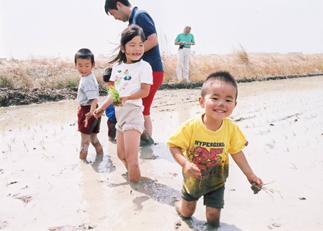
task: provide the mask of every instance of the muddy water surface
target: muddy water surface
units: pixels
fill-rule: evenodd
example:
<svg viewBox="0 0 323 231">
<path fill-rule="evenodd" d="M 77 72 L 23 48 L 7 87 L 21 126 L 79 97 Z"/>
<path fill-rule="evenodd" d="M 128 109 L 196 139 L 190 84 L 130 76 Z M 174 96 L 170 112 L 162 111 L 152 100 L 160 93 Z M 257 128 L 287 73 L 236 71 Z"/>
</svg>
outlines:
<svg viewBox="0 0 323 231">
<path fill-rule="evenodd" d="M 76 101 L 65 101 L 35 105 L 0 108 L 0 230 L 166 230 L 212 230 L 205 225 L 204 207 L 201 200 L 192 220 L 182 221 L 175 212 L 173 202 L 180 197 L 181 183 L 181 170 L 169 153 L 165 143 L 168 136 L 185 120 L 201 112 L 197 101 L 200 90 L 164 90 L 158 92 L 152 112 L 156 145 L 142 148 L 139 155 L 143 178 L 139 184 L 131 185 L 127 182 L 124 168 L 117 158 L 115 144 L 108 142 L 105 118 L 102 119 L 100 138 L 105 150 L 104 158 L 97 158 L 91 148 L 87 163 L 78 160 L 79 140 L 76 123 Z M 322 194 L 323 176 L 323 77 L 307 78 L 247 83 L 240 84 L 238 105 L 232 117 L 242 128 L 249 140 L 249 145 L 245 151 L 250 164 L 267 185 L 259 194 L 253 196 L 245 177 L 232 161 L 225 196 L 225 207 L 222 213 L 220 230 L 323 230 L 323 224 L 319 210 L 323 203 Z"/>
</svg>

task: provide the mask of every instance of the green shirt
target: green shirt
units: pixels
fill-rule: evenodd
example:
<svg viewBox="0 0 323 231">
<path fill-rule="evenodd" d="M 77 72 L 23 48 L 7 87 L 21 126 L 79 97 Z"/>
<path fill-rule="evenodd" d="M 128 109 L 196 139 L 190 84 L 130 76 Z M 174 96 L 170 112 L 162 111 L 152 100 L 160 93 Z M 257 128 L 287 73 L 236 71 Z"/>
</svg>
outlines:
<svg viewBox="0 0 323 231">
<path fill-rule="evenodd" d="M 187 42 L 195 44 L 195 42 L 193 34 L 189 33 L 188 34 L 182 33 L 180 34 L 178 34 L 175 40 L 175 42 Z M 190 48 L 191 44 L 184 44 L 185 49 L 186 48 Z"/>
</svg>

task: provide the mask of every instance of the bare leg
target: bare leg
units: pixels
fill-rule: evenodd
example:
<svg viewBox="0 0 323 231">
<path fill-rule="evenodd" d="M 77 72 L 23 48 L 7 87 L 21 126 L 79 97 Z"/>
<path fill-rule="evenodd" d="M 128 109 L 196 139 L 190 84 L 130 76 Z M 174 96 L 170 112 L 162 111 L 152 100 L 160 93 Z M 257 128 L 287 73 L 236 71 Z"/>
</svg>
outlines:
<svg viewBox="0 0 323 231">
<path fill-rule="evenodd" d="M 220 223 L 220 217 L 221 209 L 216 208 L 206 207 L 206 217 L 208 224 L 214 227 L 219 227 Z"/>
<path fill-rule="evenodd" d="M 96 151 L 96 154 L 99 155 L 103 155 L 103 150 L 102 146 L 97 137 L 97 134 L 92 134 L 90 135 L 91 141 L 91 143 L 94 147 Z"/>
<path fill-rule="evenodd" d="M 123 133 L 118 130 L 116 131 L 117 147 L 117 152 L 118 158 L 122 161 L 128 171 L 128 169 L 126 159 L 124 143 L 124 137 Z"/>
<path fill-rule="evenodd" d="M 152 136 L 152 123 L 150 115 L 146 115 L 148 116 L 144 116 L 144 128 L 145 126 L 144 134 L 149 134 L 147 135 Z"/>
<path fill-rule="evenodd" d="M 82 133 L 81 134 L 81 144 L 79 158 L 83 160 L 87 160 L 86 159 L 88 152 L 88 148 L 90 143 L 91 137 L 90 139 L 90 135 Z"/>
<path fill-rule="evenodd" d="M 138 159 L 138 155 L 140 139 L 140 133 L 136 130 L 128 130 L 126 131 L 125 131 L 123 136 L 124 140 L 124 148 L 127 166 L 128 168 L 128 176 L 130 181 L 133 182 L 137 182 L 139 181 L 141 176 L 139 166 Z"/>
<path fill-rule="evenodd" d="M 181 199 L 181 200 L 176 202 L 175 205 L 176 210 L 179 215 L 184 218 L 190 218 L 193 214 L 195 211 L 197 201 L 188 201 Z"/>
</svg>

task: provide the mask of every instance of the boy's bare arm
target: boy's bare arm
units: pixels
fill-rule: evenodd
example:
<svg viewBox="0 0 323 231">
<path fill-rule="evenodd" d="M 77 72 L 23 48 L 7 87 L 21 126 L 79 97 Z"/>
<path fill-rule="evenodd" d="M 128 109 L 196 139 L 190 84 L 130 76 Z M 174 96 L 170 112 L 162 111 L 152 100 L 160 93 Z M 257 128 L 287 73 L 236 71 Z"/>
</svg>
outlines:
<svg viewBox="0 0 323 231">
<path fill-rule="evenodd" d="M 149 35 L 144 43 L 144 51 L 146 52 L 150 50 L 156 46 L 158 45 L 158 37 L 156 33 L 152 33 L 154 34 Z"/>
<path fill-rule="evenodd" d="M 91 115 L 92 115 L 96 108 L 98 103 L 98 99 L 93 99 L 92 98 L 90 111 Z"/>
<path fill-rule="evenodd" d="M 91 101 L 91 105 L 90 110 L 89 112 L 85 114 L 85 126 L 86 128 L 88 124 L 88 120 L 93 116 L 94 116 L 94 112 L 98 103 L 98 99 L 92 99 Z"/>
<path fill-rule="evenodd" d="M 181 166 L 185 175 L 190 176 L 197 178 L 201 178 L 201 172 L 199 168 L 193 163 L 188 160 L 184 157 L 180 148 L 176 147 L 170 147 L 170 151 L 172 154 L 177 163 Z"/>
<path fill-rule="evenodd" d="M 247 178 L 250 183 L 255 183 L 259 186 L 262 186 L 263 183 L 261 179 L 255 175 L 248 162 L 243 152 L 241 151 L 239 152 L 231 155 L 233 159 L 244 174 Z"/>
<path fill-rule="evenodd" d="M 103 104 L 98 107 L 94 112 L 94 117 L 98 119 L 100 116 L 101 118 L 101 116 L 106 108 L 113 103 L 113 100 L 111 96 L 109 94 L 107 98 L 103 103 Z"/>
</svg>

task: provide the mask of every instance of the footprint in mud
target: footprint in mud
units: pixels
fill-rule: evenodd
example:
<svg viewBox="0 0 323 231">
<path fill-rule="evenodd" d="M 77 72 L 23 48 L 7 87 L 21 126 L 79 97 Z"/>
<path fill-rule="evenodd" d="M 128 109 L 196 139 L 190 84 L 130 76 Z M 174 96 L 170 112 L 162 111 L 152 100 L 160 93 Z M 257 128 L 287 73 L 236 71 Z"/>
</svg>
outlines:
<svg viewBox="0 0 323 231">
<path fill-rule="evenodd" d="M 51 231 L 79 231 L 94 230 L 95 228 L 96 227 L 92 225 L 82 224 L 77 226 L 67 225 L 51 227 L 47 230 Z"/>
<path fill-rule="evenodd" d="M 15 195 L 13 198 L 21 200 L 23 202 L 25 203 L 23 204 L 27 204 L 31 202 L 32 200 L 32 196 L 28 195 L 22 196 Z"/>
<path fill-rule="evenodd" d="M 269 230 L 270 228 L 271 230 L 276 228 L 280 228 L 281 226 L 281 224 L 277 223 L 273 223 L 267 226 Z"/>
<path fill-rule="evenodd" d="M 4 229 L 8 226 L 8 222 L 6 221 L 0 221 L 0 230 L 3 229 Z"/>
</svg>

